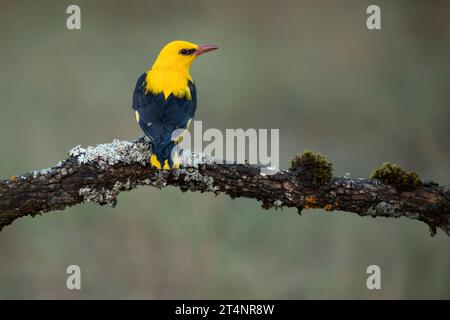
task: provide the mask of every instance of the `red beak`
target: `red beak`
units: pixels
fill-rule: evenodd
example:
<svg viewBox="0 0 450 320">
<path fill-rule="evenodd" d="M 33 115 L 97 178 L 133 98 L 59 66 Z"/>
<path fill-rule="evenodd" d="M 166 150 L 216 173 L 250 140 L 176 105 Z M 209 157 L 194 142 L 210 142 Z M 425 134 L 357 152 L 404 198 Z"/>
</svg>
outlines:
<svg viewBox="0 0 450 320">
<path fill-rule="evenodd" d="M 194 54 L 198 56 L 206 52 L 212 51 L 218 49 L 218 46 L 210 45 L 199 45 L 197 49 L 195 50 Z"/>
</svg>

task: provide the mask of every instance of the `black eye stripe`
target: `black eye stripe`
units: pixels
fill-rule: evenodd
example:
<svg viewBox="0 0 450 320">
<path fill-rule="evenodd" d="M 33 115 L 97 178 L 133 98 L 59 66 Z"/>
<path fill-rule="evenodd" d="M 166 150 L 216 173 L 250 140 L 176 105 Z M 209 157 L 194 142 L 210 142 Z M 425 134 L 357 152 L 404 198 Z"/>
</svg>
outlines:
<svg viewBox="0 0 450 320">
<path fill-rule="evenodd" d="M 184 55 L 190 55 L 194 53 L 195 51 L 195 49 L 181 49 L 179 52 L 179 54 Z"/>
</svg>

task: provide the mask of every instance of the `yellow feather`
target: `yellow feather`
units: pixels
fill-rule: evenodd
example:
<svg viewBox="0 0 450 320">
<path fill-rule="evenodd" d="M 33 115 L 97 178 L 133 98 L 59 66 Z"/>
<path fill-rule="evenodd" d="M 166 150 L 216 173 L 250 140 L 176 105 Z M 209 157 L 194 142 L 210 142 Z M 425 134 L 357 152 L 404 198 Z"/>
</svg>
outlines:
<svg viewBox="0 0 450 320">
<path fill-rule="evenodd" d="M 167 158 L 164 162 L 164 164 L 163 169 L 166 170 L 170 170 L 170 167 L 168 163 L 168 162 Z"/>
<path fill-rule="evenodd" d="M 179 169 L 180 167 L 180 161 L 177 153 L 175 152 L 173 157 L 172 158 L 173 163 L 172 168 L 173 169 Z"/>
<path fill-rule="evenodd" d="M 161 51 L 151 69 L 147 72 L 146 81 L 146 91 L 156 95 L 157 94 L 163 93 L 166 99 L 172 94 L 178 98 L 192 99 L 191 93 L 188 85 L 188 81 L 193 81 L 190 73 L 190 66 L 196 58 L 196 55 L 180 55 L 179 52 L 182 49 L 197 49 L 199 45 L 184 41 L 173 41 L 164 47 Z"/>
<path fill-rule="evenodd" d="M 152 154 L 150 159 L 150 163 L 152 167 L 154 167 L 158 169 L 161 169 L 161 164 L 158 160 L 155 154 Z"/>
<path fill-rule="evenodd" d="M 186 126 L 186 129 L 185 129 L 177 136 L 172 139 L 172 142 L 173 140 L 175 144 L 178 144 L 182 142 L 183 140 L 183 136 L 188 132 L 191 125 L 191 120 L 193 119 L 189 119 L 189 120 Z"/>
<path fill-rule="evenodd" d="M 187 100 L 192 100 L 191 92 L 189 86 L 186 86 L 185 91 L 185 96 Z"/>
<path fill-rule="evenodd" d="M 181 71 L 176 68 L 154 68 L 147 72 L 146 81 L 146 92 L 150 92 L 155 95 L 163 93 L 166 100 L 171 94 L 178 98 L 185 98 L 189 100 L 192 99 L 190 90 L 188 85 L 188 81 L 193 79 L 187 74 Z"/>
</svg>

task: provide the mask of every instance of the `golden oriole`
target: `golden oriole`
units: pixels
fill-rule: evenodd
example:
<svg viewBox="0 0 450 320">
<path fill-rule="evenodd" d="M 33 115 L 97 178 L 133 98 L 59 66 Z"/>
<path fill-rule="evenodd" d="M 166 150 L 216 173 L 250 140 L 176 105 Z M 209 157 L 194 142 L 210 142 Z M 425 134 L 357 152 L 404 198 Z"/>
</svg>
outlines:
<svg viewBox="0 0 450 320">
<path fill-rule="evenodd" d="M 151 69 L 140 76 L 137 81 L 133 96 L 132 107 L 135 113 L 136 120 L 144 132 L 149 138 L 152 144 L 152 155 L 150 159 L 151 166 L 161 169 L 179 168 L 179 163 L 177 155 L 172 155 L 173 147 L 179 142 L 180 136 L 174 138 L 173 134 L 179 130 L 188 130 L 189 124 L 195 113 L 197 104 L 196 87 L 190 73 L 190 66 L 199 55 L 219 48 L 212 45 L 199 45 L 185 41 L 178 40 L 169 43 L 161 50 Z"/>
</svg>

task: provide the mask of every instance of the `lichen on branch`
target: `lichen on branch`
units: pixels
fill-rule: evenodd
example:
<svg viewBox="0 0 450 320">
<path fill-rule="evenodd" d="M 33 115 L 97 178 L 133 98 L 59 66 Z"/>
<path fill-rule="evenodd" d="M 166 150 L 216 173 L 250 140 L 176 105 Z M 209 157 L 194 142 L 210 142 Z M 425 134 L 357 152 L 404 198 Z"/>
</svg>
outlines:
<svg viewBox="0 0 450 320">
<path fill-rule="evenodd" d="M 115 140 L 113 142 L 85 148 L 78 146 L 70 150 L 68 158 L 49 168 L 38 170 L 0 181 L 0 230 L 20 217 L 58 210 L 88 201 L 115 206 L 120 192 L 131 190 L 139 186 L 147 185 L 160 189 L 172 185 L 183 191 L 222 193 L 234 198 L 243 197 L 252 198 L 262 203 L 264 208 L 279 208 L 290 207 L 299 210 L 311 208 L 320 208 L 330 211 L 351 212 L 363 216 L 398 218 L 405 217 L 422 221 L 429 225 L 433 234 L 438 227 L 450 236 L 450 186 L 439 186 L 433 183 L 418 182 L 414 175 L 392 166 L 386 166 L 374 175 L 375 179 L 350 179 L 346 177 L 332 177 L 332 165 L 324 156 L 308 151 L 293 158 L 289 170 L 271 170 L 272 174 L 263 173 L 259 165 L 223 163 L 201 154 L 184 150 L 180 153 L 181 169 L 168 171 L 155 169 L 149 166 L 148 159 L 151 153 L 151 145 L 144 137 L 131 142 Z"/>
</svg>

